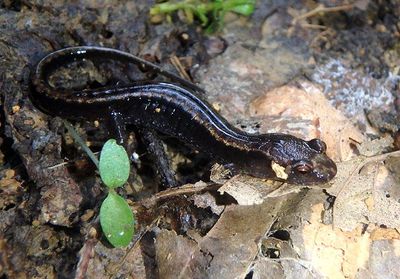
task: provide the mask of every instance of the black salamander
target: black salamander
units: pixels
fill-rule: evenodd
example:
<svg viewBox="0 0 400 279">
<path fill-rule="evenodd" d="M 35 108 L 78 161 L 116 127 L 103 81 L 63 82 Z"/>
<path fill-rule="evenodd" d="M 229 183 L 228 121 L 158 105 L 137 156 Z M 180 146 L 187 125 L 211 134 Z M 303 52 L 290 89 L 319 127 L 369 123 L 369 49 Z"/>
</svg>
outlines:
<svg viewBox="0 0 400 279">
<path fill-rule="evenodd" d="M 62 49 L 49 54 L 40 61 L 32 75 L 31 80 L 32 89 L 31 99 L 35 106 L 43 112 L 50 115 L 74 119 L 81 118 L 89 120 L 101 119 L 114 122 L 117 132 L 123 138 L 125 134 L 125 126 L 129 124 L 152 129 L 176 138 L 199 151 L 207 153 L 210 157 L 223 164 L 230 165 L 236 171 L 263 178 L 282 179 L 277 177 L 271 166 L 272 162 L 282 167 L 286 174 L 284 178 L 289 183 L 307 185 L 325 183 L 334 177 L 337 171 L 336 165 L 326 154 L 326 144 L 318 139 L 306 141 L 291 135 L 276 133 L 256 135 L 249 134 L 235 128 L 225 120 L 205 101 L 197 95 L 200 90 L 197 86 L 170 73 L 164 71 L 157 66 L 128 53 L 108 48 L 83 46 Z M 117 60 L 123 63 L 132 63 L 147 66 L 157 73 L 170 78 L 179 84 L 160 82 L 145 82 L 137 83 L 127 86 L 117 86 L 93 89 L 78 90 L 55 88 L 48 83 L 48 76 L 61 67 L 73 62 L 85 59 L 95 61 L 99 59 Z"/>
</svg>

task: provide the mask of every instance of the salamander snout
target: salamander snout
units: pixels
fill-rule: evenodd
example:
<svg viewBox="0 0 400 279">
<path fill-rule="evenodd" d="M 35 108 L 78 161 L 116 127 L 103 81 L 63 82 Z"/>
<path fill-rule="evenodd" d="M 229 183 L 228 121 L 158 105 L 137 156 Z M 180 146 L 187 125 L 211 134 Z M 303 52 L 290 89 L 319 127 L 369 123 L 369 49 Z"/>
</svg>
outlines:
<svg viewBox="0 0 400 279">
<path fill-rule="evenodd" d="M 290 183 L 307 185 L 311 185 L 318 184 L 326 182 L 330 180 L 335 176 L 337 172 L 337 168 L 335 163 L 324 153 L 317 153 L 311 157 L 310 160 L 301 160 L 294 162 L 286 168 L 286 172 L 288 175 L 287 181 Z"/>
<path fill-rule="evenodd" d="M 292 184 L 312 185 L 325 183 L 330 180 L 336 175 L 337 169 L 336 165 L 326 154 L 327 147 L 324 141 L 318 139 L 314 139 L 307 141 L 290 135 L 276 134 L 271 143 L 266 151 L 272 159 L 273 162 L 284 168 L 285 176 L 283 179 Z"/>
</svg>

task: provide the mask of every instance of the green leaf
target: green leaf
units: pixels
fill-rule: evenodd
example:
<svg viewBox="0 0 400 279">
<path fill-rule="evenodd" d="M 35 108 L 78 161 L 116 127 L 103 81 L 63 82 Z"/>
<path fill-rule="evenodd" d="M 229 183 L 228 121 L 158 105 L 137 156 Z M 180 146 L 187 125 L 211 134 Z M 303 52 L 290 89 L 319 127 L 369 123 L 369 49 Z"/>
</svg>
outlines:
<svg viewBox="0 0 400 279">
<path fill-rule="evenodd" d="M 130 164 L 128 156 L 125 150 L 122 146 L 118 145 L 114 139 L 110 139 L 105 143 L 103 147 L 100 155 L 99 170 L 101 178 L 103 182 L 106 186 L 110 188 L 114 188 L 122 186 L 127 180 L 129 176 L 130 168 Z"/>
<path fill-rule="evenodd" d="M 239 5 L 231 9 L 231 11 L 232 11 L 239 14 L 246 16 L 248 16 L 252 14 L 254 10 L 254 5 L 252 4 L 246 4 L 242 5 Z"/>
<path fill-rule="evenodd" d="M 106 198 L 103 202 L 100 209 L 100 223 L 104 234 L 109 242 L 115 247 L 124 247 L 128 245 L 132 239 L 134 232 L 135 227 L 134 226 L 135 223 L 134 216 L 126 201 L 112 190 L 111 190 Z"/>
</svg>

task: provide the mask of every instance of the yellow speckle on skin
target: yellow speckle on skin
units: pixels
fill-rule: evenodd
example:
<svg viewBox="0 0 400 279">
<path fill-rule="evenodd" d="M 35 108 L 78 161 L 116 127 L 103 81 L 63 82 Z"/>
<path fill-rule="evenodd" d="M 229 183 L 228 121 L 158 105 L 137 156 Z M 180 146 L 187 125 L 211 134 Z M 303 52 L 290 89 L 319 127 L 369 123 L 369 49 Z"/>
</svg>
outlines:
<svg viewBox="0 0 400 279">
<path fill-rule="evenodd" d="M 284 167 L 273 161 L 271 161 L 271 165 L 272 169 L 277 177 L 282 179 L 287 180 L 288 176 L 288 175 L 285 171 L 285 167 Z"/>
</svg>

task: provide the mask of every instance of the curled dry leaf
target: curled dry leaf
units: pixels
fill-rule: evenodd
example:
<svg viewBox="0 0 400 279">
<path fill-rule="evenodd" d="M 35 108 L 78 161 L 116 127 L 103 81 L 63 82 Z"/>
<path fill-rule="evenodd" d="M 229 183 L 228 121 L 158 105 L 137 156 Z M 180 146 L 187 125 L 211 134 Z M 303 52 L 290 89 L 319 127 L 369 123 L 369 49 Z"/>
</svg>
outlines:
<svg viewBox="0 0 400 279">
<path fill-rule="evenodd" d="M 274 192 L 279 190 L 282 185 L 282 183 L 269 180 L 270 181 L 265 181 L 248 176 L 244 175 L 238 175 L 229 180 L 218 189 L 218 192 L 221 194 L 227 193 L 235 199 L 239 205 L 247 205 L 262 204 L 266 198 L 273 194 Z"/>
<path fill-rule="evenodd" d="M 237 177 L 234 177 L 223 185 L 218 191 L 222 196 L 225 192 L 232 196 L 240 205 L 245 205 L 260 204 L 264 201 L 259 190 L 256 185 L 250 185 L 247 181 L 247 179 L 243 180 L 237 179 Z"/>
</svg>

